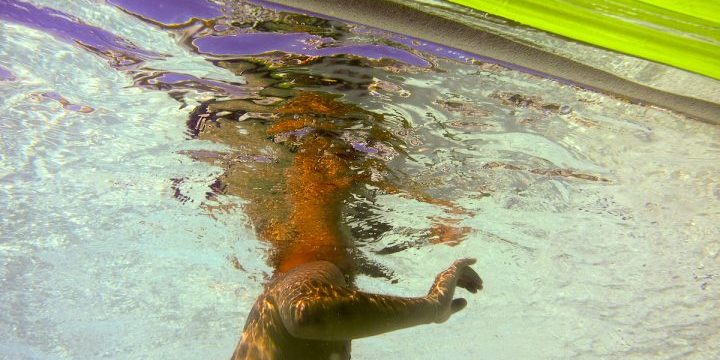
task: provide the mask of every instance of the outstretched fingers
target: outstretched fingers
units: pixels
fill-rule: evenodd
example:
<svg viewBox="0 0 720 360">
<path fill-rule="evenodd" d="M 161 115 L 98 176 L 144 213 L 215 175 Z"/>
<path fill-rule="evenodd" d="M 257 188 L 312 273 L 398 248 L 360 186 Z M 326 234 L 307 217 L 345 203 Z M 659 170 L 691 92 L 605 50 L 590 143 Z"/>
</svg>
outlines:
<svg viewBox="0 0 720 360">
<path fill-rule="evenodd" d="M 475 270 L 468 266 L 460 270 L 460 274 L 457 281 L 457 286 L 463 288 L 472 293 L 477 293 L 478 290 L 482 290 L 483 286 L 483 282 L 479 275 Z"/>
<path fill-rule="evenodd" d="M 452 265 L 452 267 L 459 269 L 468 266 L 475 264 L 477 260 L 474 258 L 463 258 L 461 259 L 455 260 Z"/>
<path fill-rule="evenodd" d="M 472 293 L 476 293 L 477 291 L 482 289 L 482 280 L 475 270 L 469 266 L 476 263 L 476 258 L 463 258 L 455 261 L 449 270 L 449 271 L 453 271 L 454 278 L 456 279 L 456 286 L 463 288 Z"/>
<path fill-rule="evenodd" d="M 428 296 L 428 298 L 436 303 L 436 317 L 435 322 L 441 323 L 445 321 L 453 314 L 464 309 L 467 305 L 467 301 L 462 298 L 454 299 L 454 293 L 457 286 L 461 287 L 472 293 L 475 293 L 482 288 L 482 281 L 479 275 L 470 266 L 477 262 L 475 258 L 463 258 L 455 261 L 449 268 L 442 272 L 437 276 Z"/>
</svg>

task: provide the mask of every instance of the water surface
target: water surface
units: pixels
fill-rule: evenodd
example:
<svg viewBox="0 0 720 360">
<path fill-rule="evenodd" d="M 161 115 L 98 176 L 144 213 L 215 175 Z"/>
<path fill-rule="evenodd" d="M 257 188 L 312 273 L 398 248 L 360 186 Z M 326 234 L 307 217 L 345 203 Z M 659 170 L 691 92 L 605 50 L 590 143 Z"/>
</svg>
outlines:
<svg viewBox="0 0 720 360">
<path fill-rule="evenodd" d="M 272 272 L 267 243 L 257 236 L 249 207 L 261 179 L 272 179 L 272 172 L 237 182 L 237 193 L 215 187 L 227 171 L 222 157 L 232 153 L 234 163 L 281 168 L 271 148 L 282 140 L 251 132 L 261 115 L 242 116 L 252 106 L 265 106 L 303 92 L 319 93 L 360 109 L 335 137 L 364 159 L 374 159 L 383 165 L 375 177 L 392 180 L 399 192 L 368 185 L 345 205 L 341 214 L 366 265 L 356 279 L 360 289 L 414 297 L 425 293 L 435 274 L 457 257 L 475 256 L 486 288 L 446 324 L 419 327 L 353 342 L 353 358 L 477 359 L 558 358 L 712 358 L 720 352 L 719 280 L 720 272 L 720 181 L 720 129 L 659 108 L 633 104 L 492 64 L 489 60 L 359 25 L 303 16 L 265 4 L 187 1 L 170 17 L 162 0 L 149 7 L 133 1 L 0 1 L 0 203 L 3 215 L 0 220 L 0 354 L 6 359 L 177 358 L 227 358 L 231 354 L 251 305 Z M 208 104 L 244 100 L 240 109 L 217 109 L 231 130 L 222 139 L 197 137 L 188 126 Z M 453 202 L 464 211 L 448 214 L 442 202 Z"/>
</svg>

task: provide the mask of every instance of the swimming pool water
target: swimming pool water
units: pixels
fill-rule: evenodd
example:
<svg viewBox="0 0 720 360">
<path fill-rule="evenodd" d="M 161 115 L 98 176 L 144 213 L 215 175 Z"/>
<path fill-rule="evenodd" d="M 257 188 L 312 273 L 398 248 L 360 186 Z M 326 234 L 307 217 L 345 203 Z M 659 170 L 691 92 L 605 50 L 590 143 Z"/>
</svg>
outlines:
<svg viewBox="0 0 720 360">
<path fill-rule="evenodd" d="M 1 1 L 0 35 L 0 329 L 0 359 L 62 359 L 229 358 L 251 306 L 273 269 L 266 263 L 268 247 L 248 227 L 242 199 L 228 194 L 206 195 L 224 169 L 194 159 L 187 154 L 229 151 L 226 145 L 190 138 L 185 125 L 192 111 L 208 99 L 249 97 L 258 92 L 258 78 L 236 74 L 219 64 L 223 60 L 254 57 L 274 66 L 273 75 L 335 80 L 284 85 L 342 95 L 341 100 L 385 117 L 384 127 L 401 141 L 402 153 L 388 149 L 378 155 L 401 179 L 436 198 L 454 201 L 469 213 L 452 219 L 448 226 L 469 229 L 453 246 L 428 242 L 434 222 L 445 215 L 439 207 L 383 192 L 349 201 L 343 219 L 357 236 L 359 252 L 386 270 L 384 277 L 358 276 L 358 287 L 373 292 L 417 296 L 425 293 L 435 275 L 457 257 L 474 256 L 486 288 L 468 299 L 469 307 L 444 324 L 418 327 L 353 342 L 353 358 L 474 359 L 562 358 L 711 359 L 720 354 L 720 227 L 720 128 L 658 108 L 638 105 L 484 62 L 471 62 L 462 54 L 361 26 L 335 24 L 338 34 L 320 32 L 328 27 L 287 28 L 243 28 L 236 24 L 282 16 L 253 2 L 226 3 L 189 2 L 206 9 L 192 13 L 225 19 L 208 28 L 199 23 L 173 29 L 161 24 L 181 18 L 145 20 L 112 4 L 137 12 L 128 1 Z M 268 41 L 249 41 L 252 36 L 268 36 L 283 52 L 261 55 L 236 44 L 243 40 L 265 52 Z M 285 53 L 332 57 L 305 65 Z M 351 137 L 347 139 L 369 153 L 367 139 Z M 234 53 L 217 53 L 210 40 Z"/>
</svg>

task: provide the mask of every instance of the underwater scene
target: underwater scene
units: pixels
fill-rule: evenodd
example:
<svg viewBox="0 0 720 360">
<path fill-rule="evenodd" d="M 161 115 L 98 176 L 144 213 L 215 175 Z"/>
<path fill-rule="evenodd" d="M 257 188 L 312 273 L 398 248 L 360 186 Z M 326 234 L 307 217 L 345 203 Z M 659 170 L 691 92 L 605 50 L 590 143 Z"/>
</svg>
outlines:
<svg viewBox="0 0 720 360">
<path fill-rule="evenodd" d="M 110 359 L 347 358 L 362 359 L 711 359 L 720 356 L 720 119 L 699 119 L 656 105 L 650 105 L 418 37 L 259 0 L 0 0 L 0 359 Z M 585 45 L 472 12 L 453 4 L 429 0 L 414 3 L 417 9 L 463 23 L 471 23 L 652 87 L 711 103 L 720 104 L 720 81 Z M 291 343 L 300 350 L 282 350 L 276 325 L 289 327 L 283 304 L 304 289 L 317 298 L 343 299 L 342 307 L 331 301 L 319 309 L 350 317 L 293 318 L 301 325 L 327 320 L 327 339 L 310 353 L 308 344 Z"/>
</svg>

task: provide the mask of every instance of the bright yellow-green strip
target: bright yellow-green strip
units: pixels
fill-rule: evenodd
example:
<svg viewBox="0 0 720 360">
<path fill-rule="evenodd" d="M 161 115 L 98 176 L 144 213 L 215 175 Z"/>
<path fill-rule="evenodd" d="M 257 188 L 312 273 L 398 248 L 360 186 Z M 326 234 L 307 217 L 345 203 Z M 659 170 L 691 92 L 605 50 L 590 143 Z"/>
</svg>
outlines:
<svg viewBox="0 0 720 360">
<path fill-rule="evenodd" d="M 720 1 L 714 0 L 639 0 L 639 1 L 662 8 L 715 23 L 716 26 L 720 26 L 720 5 Z"/>
<path fill-rule="evenodd" d="M 704 11 L 716 11 L 719 6 L 716 1 L 708 0 L 704 3 L 692 1 L 634 0 L 455 0 L 451 1 L 527 25 L 598 46 L 644 58 L 708 76 L 720 80 L 720 26 L 715 18 L 720 18 L 720 13 L 716 12 L 714 17 Z M 693 3 L 698 6 L 690 8 Z"/>
</svg>

